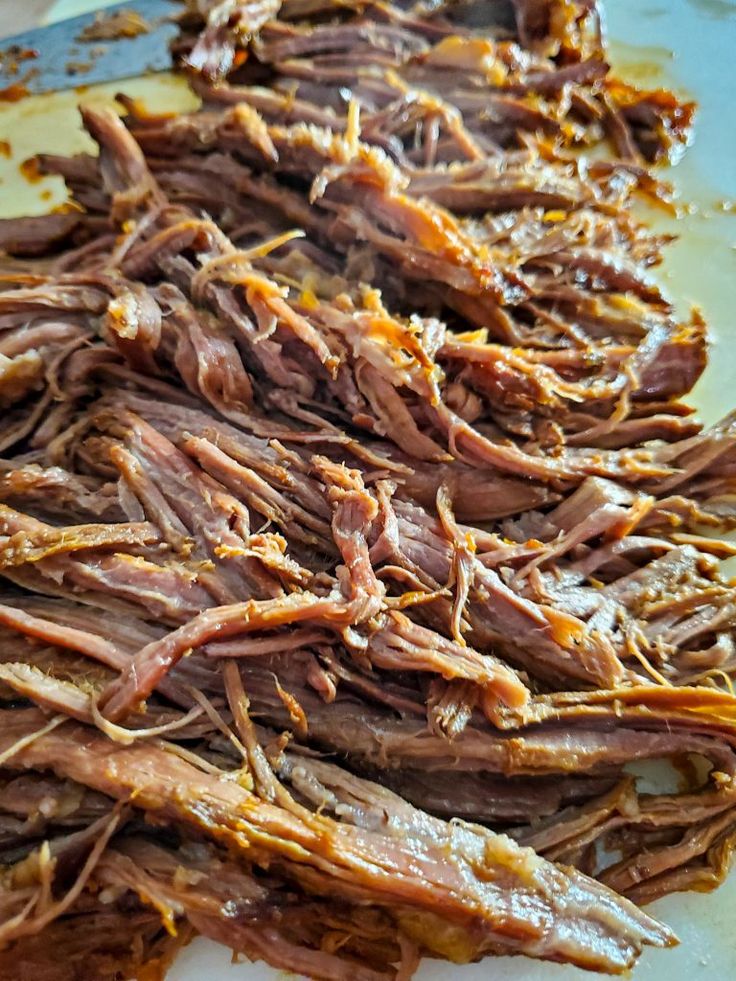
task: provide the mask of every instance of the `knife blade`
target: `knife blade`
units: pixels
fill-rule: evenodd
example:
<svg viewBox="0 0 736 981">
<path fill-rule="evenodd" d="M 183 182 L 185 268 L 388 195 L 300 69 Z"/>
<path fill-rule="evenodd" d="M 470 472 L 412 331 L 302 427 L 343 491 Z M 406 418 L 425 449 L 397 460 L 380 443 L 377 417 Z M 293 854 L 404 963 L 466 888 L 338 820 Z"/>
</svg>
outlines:
<svg viewBox="0 0 736 981">
<path fill-rule="evenodd" d="M 62 90 L 84 85 L 117 80 L 172 68 L 169 44 L 179 29 L 173 19 L 185 9 L 179 0 L 131 0 L 102 9 L 31 30 L 0 40 L 0 100 L 8 101 L 23 95 Z M 120 36 L 113 38 L 95 37 L 102 25 L 112 26 L 111 15 L 120 15 L 126 12 L 139 15 L 145 29 L 134 36 Z"/>
</svg>

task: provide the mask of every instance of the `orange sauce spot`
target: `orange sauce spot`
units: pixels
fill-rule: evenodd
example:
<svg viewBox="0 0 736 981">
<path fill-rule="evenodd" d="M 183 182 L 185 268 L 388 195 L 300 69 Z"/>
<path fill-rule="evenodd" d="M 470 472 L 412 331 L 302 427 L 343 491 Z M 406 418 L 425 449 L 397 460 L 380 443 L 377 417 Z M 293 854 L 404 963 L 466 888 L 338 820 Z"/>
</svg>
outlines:
<svg viewBox="0 0 736 981">
<path fill-rule="evenodd" d="M 36 183 L 41 180 L 43 175 L 41 174 L 38 160 L 36 157 L 32 157 L 20 163 L 19 168 L 21 173 L 29 183 Z"/>
<path fill-rule="evenodd" d="M 51 213 L 58 214 L 66 214 L 76 212 L 82 212 L 83 208 L 75 202 L 68 201 L 58 204 L 51 209 Z"/>
<path fill-rule="evenodd" d="M 7 158 L 10 158 L 12 150 L 10 142 L 6 140 L 0 140 L 0 156 Z"/>
<path fill-rule="evenodd" d="M 130 112 L 137 119 L 150 122 L 163 121 L 175 118 L 178 114 L 174 112 L 150 113 L 145 103 L 142 99 L 137 98 L 129 100 Z"/>
<path fill-rule="evenodd" d="M 19 83 L 14 83 L 0 90 L 0 101 L 9 102 L 17 102 L 29 94 L 26 85 Z"/>
<path fill-rule="evenodd" d="M 53 195 L 51 190 L 46 189 L 41 192 L 40 196 L 41 200 L 47 201 L 51 199 Z"/>
</svg>

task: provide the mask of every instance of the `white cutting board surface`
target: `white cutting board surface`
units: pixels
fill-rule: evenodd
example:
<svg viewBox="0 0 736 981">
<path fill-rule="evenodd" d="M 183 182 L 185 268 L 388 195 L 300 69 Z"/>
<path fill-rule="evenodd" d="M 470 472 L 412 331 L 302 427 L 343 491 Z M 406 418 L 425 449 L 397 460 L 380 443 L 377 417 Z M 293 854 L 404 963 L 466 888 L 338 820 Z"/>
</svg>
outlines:
<svg viewBox="0 0 736 981">
<path fill-rule="evenodd" d="M 683 237 L 671 250 L 664 274 L 666 288 L 684 305 L 698 303 L 711 325 L 714 342 L 709 369 L 696 391 L 696 401 L 706 420 L 711 422 L 736 405 L 736 212 L 724 204 L 736 202 L 736 0 L 608 0 L 607 11 L 613 63 L 624 76 L 651 88 L 664 84 L 684 91 L 701 103 L 695 144 L 672 174 L 685 200 L 694 203 L 696 212 L 674 222 L 661 223 Z M 80 100 L 108 100 L 120 89 L 143 98 L 152 109 L 186 110 L 195 104 L 181 80 L 166 75 L 104 86 L 94 90 L 24 100 L 17 104 L 0 105 L 0 140 L 11 141 L 11 157 L 0 156 L 0 215 L 42 213 L 63 199 L 63 190 L 57 180 L 28 181 L 19 174 L 18 163 L 38 151 L 69 153 L 89 146 L 77 127 L 75 107 Z M 669 951 L 647 951 L 633 974 L 633 981 L 729 981 L 736 978 L 736 871 L 717 893 L 672 895 L 650 909 L 673 927 L 683 943 Z M 582 981 L 591 975 L 569 967 L 537 963 L 521 958 L 496 958 L 462 968 L 439 962 L 426 962 L 418 974 L 419 981 Z M 199 939 L 181 953 L 169 975 L 170 981 L 273 981 L 286 976 L 260 964 L 232 964 L 229 951 Z M 59 0 L 48 5 L 47 20 L 71 16 L 104 5 L 86 0 Z M 0 0 L 0 33 L 12 34 L 20 0 Z"/>
</svg>

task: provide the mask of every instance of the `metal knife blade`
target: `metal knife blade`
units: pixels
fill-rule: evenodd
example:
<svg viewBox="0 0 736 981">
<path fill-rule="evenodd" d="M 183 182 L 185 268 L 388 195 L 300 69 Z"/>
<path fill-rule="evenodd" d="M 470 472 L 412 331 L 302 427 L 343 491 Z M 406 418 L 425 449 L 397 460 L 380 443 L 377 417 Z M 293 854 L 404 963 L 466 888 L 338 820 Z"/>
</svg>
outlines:
<svg viewBox="0 0 736 981">
<path fill-rule="evenodd" d="M 170 42 L 179 29 L 172 19 L 184 9 L 179 0 L 131 0 L 105 8 L 98 12 L 100 17 L 106 19 L 112 14 L 129 11 L 140 15 L 149 30 L 132 37 L 86 40 L 81 39 L 84 30 L 94 24 L 97 14 L 93 12 L 34 29 L 0 40 L 0 100 L 8 100 L 21 95 L 63 90 L 80 86 L 122 79 L 171 68 Z"/>
</svg>

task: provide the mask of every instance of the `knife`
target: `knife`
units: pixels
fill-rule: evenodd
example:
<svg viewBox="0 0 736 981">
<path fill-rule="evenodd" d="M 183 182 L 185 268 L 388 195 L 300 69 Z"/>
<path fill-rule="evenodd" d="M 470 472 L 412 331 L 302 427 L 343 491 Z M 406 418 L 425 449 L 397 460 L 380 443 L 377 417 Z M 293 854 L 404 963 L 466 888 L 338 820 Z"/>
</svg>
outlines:
<svg viewBox="0 0 736 981">
<path fill-rule="evenodd" d="M 24 95 L 63 90 L 79 86 L 127 78 L 172 68 L 169 44 L 179 31 L 174 19 L 186 9 L 179 0 L 131 0 L 92 12 L 37 28 L 0 40 L 0 101 L 11 101 Z M 134 36 L 100 37 L 106 27 L 114 31 L 116 25 L 126 25 Z"/>
</svg>

